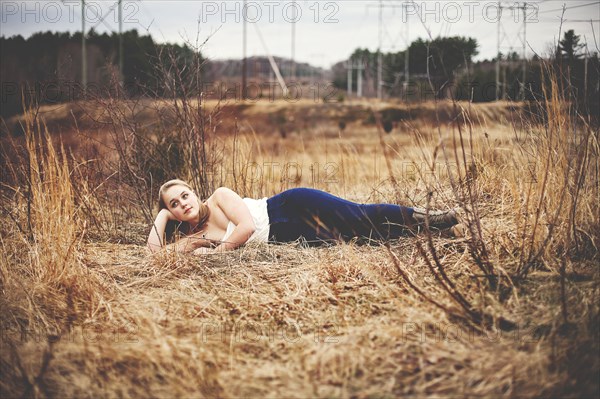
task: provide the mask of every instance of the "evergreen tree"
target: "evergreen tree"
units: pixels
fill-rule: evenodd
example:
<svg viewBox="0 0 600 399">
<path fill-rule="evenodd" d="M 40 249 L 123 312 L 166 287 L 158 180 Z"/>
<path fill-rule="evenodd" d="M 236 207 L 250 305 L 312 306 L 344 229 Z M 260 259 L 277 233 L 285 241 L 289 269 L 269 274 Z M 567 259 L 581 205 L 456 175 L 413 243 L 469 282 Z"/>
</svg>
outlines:
<svg viewBox="0 0 600 399">
<path fill-rule="evenodd" d="M 580 35 L 576 35 L 572 29 L 564 33 L 564 37 L 559 43 L 559 51 L 563 58 L 571 62 L 581 57 L 581 55 L 577 53 L 585 46 L 579 43 L 580 39 Z"/>
</svg>

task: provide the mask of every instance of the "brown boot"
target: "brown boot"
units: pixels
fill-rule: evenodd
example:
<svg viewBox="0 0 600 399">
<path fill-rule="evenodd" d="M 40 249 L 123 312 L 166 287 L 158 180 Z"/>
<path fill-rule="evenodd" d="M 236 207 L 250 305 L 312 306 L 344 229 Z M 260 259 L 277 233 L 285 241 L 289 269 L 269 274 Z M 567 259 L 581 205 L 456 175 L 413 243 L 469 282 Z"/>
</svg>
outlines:
<svg viewBox="0 0 600 399">
<path fill-rule="evenodd" d="M 413 208 L 413 212 L 412 216 L 418 226 L 427 226 L 426 220 L 430 229 L 434 229 L 441 230 L 448 229 L 458 224 L 459 222 L 457 218 L 455 210 L 442 211 L 436 210 L 427 210 L 423 208 Z"/>
</svg>

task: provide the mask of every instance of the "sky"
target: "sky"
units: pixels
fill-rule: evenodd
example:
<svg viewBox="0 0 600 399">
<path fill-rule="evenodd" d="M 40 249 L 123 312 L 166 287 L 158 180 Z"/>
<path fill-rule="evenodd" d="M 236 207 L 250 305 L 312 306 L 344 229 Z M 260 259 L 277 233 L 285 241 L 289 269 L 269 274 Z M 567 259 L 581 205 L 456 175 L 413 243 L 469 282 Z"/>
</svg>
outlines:
<svg viewBox="0 0 600 399">
<path fill-rule="evenodd" d="M 204 56 L 215 60 L 243 57 L 243 20 L 247 22 L 247 56 L 271 54 L 326 68 L 349 57 L 356 48 L 366 48 L 372 51 L 395 52 L 404 50 L 409 43 L 419 38 L 426 39 L 441 36 L 466 36 L 475 38 L 479 44 L 479 54 L 475 60 L 492 59 L 497 53 L 498 29 L 500 25 L 500 52 L 514 51 L 522 55 L 524 38 L 526 38 L 526 53 L 529 58 L 535 53 L 545 57 L 565 30 L 574 29 L 588 45 L 589 53 L 600 52 L 600 1 L 569 1 L 541 0 L 526 2 L 502 1 L 502 15 L 498 17 L 498 1 L 458 1 L 338 0 L 334 1 L 298 0 L 246 1 L 245 6 L 243 1 L 151 0 L 122 0 L 123 16 L 123 30 L 137 29 L 140 34 L 150 34 L 156 42 L 187 43 L 199 46 Z M 38 31 L 72 32 L 81 31 L 83 18 L 86 31 L 93 27 L 98 32 L 119 32 L 117 1 L 86 0 L 83 17 L 81 0 L 16 1 L 3 0 L 0 4 L 0 35 L 7 37 L 18 35 L 26 37 Z M 561 26 L 562 5 L 566 8 Z M 527 4 L 526 10 L 513 8 Z M 291 44 L 295 30 L 295 46 Z"/>
</svg>

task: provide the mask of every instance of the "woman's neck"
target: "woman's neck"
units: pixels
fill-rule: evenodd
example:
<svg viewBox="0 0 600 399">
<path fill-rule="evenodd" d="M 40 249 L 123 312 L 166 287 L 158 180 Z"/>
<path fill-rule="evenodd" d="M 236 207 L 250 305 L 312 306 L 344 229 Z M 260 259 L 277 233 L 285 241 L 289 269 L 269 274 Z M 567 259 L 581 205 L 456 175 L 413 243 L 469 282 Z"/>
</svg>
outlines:
<svg viewBox="0 0 600 399">
<path fill-rule="evenodd" d="M 189 224 L 191 233 L 196 233 L 203 230 L 206 225 L 208 221 L 208 220 L 201 221 L 200 219 L 200 215 L 198 215 L 196 220 L 190 221 Z"/>
</svg>

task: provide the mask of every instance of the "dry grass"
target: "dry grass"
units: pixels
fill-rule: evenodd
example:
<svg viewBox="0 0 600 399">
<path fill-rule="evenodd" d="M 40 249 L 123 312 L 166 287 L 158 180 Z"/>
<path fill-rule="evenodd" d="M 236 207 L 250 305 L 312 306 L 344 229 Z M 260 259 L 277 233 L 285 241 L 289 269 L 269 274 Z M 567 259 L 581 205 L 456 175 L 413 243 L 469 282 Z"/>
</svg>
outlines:
<svg viewBox="0 0 600 399">
<path fill-rule="evenodd" d="M 198 257 L 170 253 L 148 258 L 143 246 L 144 234 L 133 236 L 139 245 L 112 244 L 96 240 L 83 242 L 85 211 L 107 206 L 95 201 L 92 189 L 84 199 L 74 194 L 89 187 L 74 163 L 52 147 L 43 127 L 29 121 L 26 168 L 14 171 L 15 179 L 25 183 L 3 198 L 18 204 L 3 221 L 1 275 L 2 343 L 0 391 L 3 397 L 393 397 L 398 396 L 573 397 L 598 396 L 598 265 L 598 133 L 568 109 L 551 109 L 552 121 L 516 121 L 508 126 L 498 121 L 518 114 L 495 115 L 490 106 L 435 128 L 430 121 L 405 121 L 391 135 L 380 135 L 378 128 L 351 121 L 342 132 L 335 118 L 303 129 L 299 121 L 287 137 L 268 131 L 263 115 L 255 109 L 240 119 L 238 134 L 217 137 L 222 162 L 212 177 L 214 183 L 227 185 L 250 197 L 268 196 L 289 187 L 310 186 L 362 202 L 388 201 L 442 208 L 460 206 L 470 226 L 466 238 L 453 239 L 423 235 L 403 238 L 384 247 L 343 244 L 326 248 L 305 248 L 300 245 L 250 245 L 231 253 Z M 308 119 L 312 108 L 307 105 L 275 104 L 291 115 L 303 106 Z M 483 256 L 491 268 L 486 276 L 478 264 Z M 564 106 L 564 99 L 554 98 L 547 107 Z M 511 321 L 509 329 L 499 320 Z M 344 112 L 332 106 L 328 112 Z"/>
</svg>

